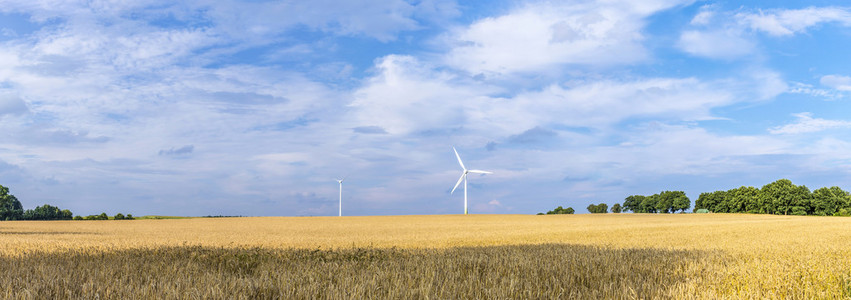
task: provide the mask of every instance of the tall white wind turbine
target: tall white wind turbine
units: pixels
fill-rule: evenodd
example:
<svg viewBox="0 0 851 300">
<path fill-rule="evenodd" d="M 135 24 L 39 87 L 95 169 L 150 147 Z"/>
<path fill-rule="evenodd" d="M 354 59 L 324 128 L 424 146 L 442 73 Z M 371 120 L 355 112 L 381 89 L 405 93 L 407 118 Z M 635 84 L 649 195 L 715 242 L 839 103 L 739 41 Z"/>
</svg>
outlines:
<svg viewBox="0 0 851 300">
<path fill-rule="evenodd" d="M 467 196 L 467 177 L 468 173 L 487 174 L 492 174 L 492 172 L 479 170 L 467 170 L 462 161 L 456 149 L 453 146 L 453 150 L 459 163 L 462 168 L 463 172 L 461 176 L 452 190 L 450 194 L 453 194 L 463 180 L 464 184 L 464 215 L 468 214 L 468 208 L 467 210 L 468 205 Z"/>
<path fill-rule="evenodd" d="M 348 176 L 341 178 L 343 179 L 339 179 L 335 180 L 339 183 L 339 216 L 342 216 L 342 184 L 344 180 L 349 176 L 347 175 Z"/>
</svg>

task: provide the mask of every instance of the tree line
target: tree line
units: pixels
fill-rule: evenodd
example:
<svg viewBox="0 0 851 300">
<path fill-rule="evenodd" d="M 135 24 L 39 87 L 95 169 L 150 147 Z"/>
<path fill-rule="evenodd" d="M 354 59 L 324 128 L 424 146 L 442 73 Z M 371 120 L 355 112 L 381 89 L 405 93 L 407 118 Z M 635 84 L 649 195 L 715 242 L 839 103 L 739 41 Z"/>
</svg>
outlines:
<svg viewBox="0 0 851 300">
<path fill-rule="evenodd" d="M 609 209 L 607 204 L 601 203 L 596 205 L 592 204 L 587 207 L 589 213 L 607 213 Z M 549 211 L 545 213 L 539 213 L 536 215 L 555 214 L 574 214 L 575 210 L 571 207 L 564 208 L 561 206 L 559 206 L 553 210 Z M 616 203 L 611 207 L 611 213 L 622 213 L 622 208 L 620 204 Z"/>
<path fill-rule="evenodd" d="M 20 201 L 14 195 L 10 194 L 7 187 L 0 185 L 0 220 L 92 220 L 107 220 L 110 218 L 104 213 L 97 215 L 92 215 L 84 217 L 80 216 L 75 217 L 71 211 L 67 209 L 63 209 L 47 204 L 31 209 L 24 210 Z M 119 213 L 113 217 L 115 220 L 134 219 L 131 214 L 125 215 Z"/>
<path fill-rule="evenodd" d="M 691 201 L 683 191 L 665 191 L 649 196 L 637 195 L 628 196 L 624 199 L 623 206 L 623 211 L 631 211 L 637 213 L 675 213 L 676 211 L 680 211 L 684 212 L 691 207 Z"/>
<path fill-rule="evenodd" d="M 787 179 L 781 179 L 765 185 L 760 189 L 750 186 L 743 186 L 725 191 L 703 192 L 695 202 L 695 210 L 705 210 L 709 212 L 724 213 L 742 213 L 765 214 L 792 215 L 851 216 L 851 195 L 837 186 L 829 187 L 823 187 L 811 192 L 805 185 L 796 185 Z"/>
<path fill-rule="evenodd" d="M 743 186 L 725 191 L 718 191 L 701 193 L 695 203 L 693 212 L 738 213 L 790 215 L 851 216 L 851 194 L 836 186 L 830 187 L 823 187 L 811 192 L 805 185 L 795 185 L 788 179 L 781 179 L 765 185 L 761 188 L 749 186 Z M 657 194 L 648 196 L 640 195 L 632 195 L 625 198 L 622 205 L 616 203 L 610 208 L 613 213 L 630 211 L 636 213 L 674 213 L 678 211 L 683 212 L 691 208 L 691 201 L 683 191 L 664 191 Z M 604 203 L 592 204 L 587 207 L 589 213 L 606 213 L 608 206 Z M 560 205 L 556 210 L 545 213 L 547 214 L 562 214 L 568 209 L 562 209 Z M 572 214 L 574 209 L 568 208 Z"/>
<path fill-rule="evenodd" d="M 562 208 L 562 206 L 559 206 L 553 210 L 546 212 L 546 214 L 574 214 L 575 210 L 571 207 L 566 208 Z M 536 215 L 544 215 L 544 213 L 539 213 Z"/>
</svg>

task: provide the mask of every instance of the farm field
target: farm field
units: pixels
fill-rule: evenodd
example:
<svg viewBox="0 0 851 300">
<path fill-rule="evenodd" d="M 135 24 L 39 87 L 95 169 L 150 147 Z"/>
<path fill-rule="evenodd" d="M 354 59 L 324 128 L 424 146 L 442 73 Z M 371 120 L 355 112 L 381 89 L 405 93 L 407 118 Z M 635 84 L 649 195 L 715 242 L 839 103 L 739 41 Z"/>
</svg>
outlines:
<svg viewBox="0 0 851 300">
<path fill-rule="evenodd" d="M 25 221 L 0 223 L 0 296 L 7 298 L 150 298 L 427 298 L 705 298 L 851 298 L 851 218 L 723 214 L 597 214 L 533 216 L 525 215 L 209 218 L 119 221 Z"/>
</svg>

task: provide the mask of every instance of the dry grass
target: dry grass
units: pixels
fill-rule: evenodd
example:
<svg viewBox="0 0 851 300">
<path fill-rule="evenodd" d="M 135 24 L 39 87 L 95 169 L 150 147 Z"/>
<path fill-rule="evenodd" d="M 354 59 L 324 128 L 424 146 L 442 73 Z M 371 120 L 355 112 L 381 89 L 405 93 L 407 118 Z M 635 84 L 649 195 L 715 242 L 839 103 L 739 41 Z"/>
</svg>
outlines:
<svg viewBox="0 0 851 300">
<path fill-rule="evenodd" d="M 851 298 L 851 218 L 750 215 L 646 215 L 642 214 L 537 216 L 507 215 L 192 219 L 175 220 L 0 222 L 1 285 L 7 298 L 110 297 L 144 295 L 174 298 L 206 297 L 315 298 L 527 298 L 550 297 L 585 298 Z M 338 259 L 366 253 L 375 259 Z"/>
<path fill-rule="evenodd" d="M 645 249 L 605 249 L 599 247 L 551 244 L 542 245 L 467 247 L 440 249 L 354 249 L 327 250 L 246 248 L 164 247 L 152 249 L 133 249 L 102 253 L 79 251 L 26 256 L 22 258 L 0 258 L 0 268 L 6 270 L 0 277 L 5 293 L 0 296 L 43 299 L 74 298 L 86 299 L 163 298 L 225 299 L 237 298 L 256 299 L 272 298 L 289 299 L 400 299 L 433 298 L 439 299 L 508 298 L 544 299 L 567 298 L 603 299 L 608 298 L 671 298 L 688 278 L 680 275 L 691 261 L 699 260 L 706 255 L 695 251 L 672 251 Z"/>
</svg>

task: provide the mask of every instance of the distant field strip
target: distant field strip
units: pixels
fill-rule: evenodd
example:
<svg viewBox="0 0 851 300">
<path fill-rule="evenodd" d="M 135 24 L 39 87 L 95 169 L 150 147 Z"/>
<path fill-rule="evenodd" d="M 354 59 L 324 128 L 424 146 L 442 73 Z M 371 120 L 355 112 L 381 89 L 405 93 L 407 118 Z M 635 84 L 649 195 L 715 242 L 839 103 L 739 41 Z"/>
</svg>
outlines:
<svg viewBox="0 0 851 300">
<path fill-rule="evenodd" d="M 708 214 L 666 215 L 614 214 L 610 215 L 564 215 L 542 216 L 506 215 L 271 218 L 237 218 L 113 221 L 0 222 L 0 285 L 6 298 L 146 298 L 150 297 L 185 298 L 527 298 L 794 298 L 851 299 L 851 218 Z"/>
</svg>

